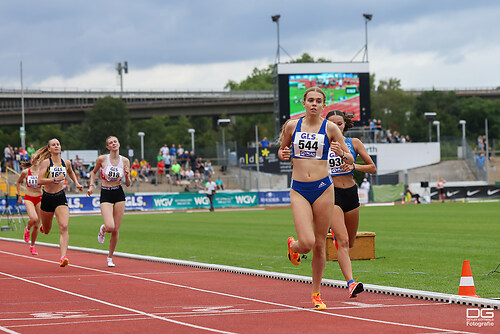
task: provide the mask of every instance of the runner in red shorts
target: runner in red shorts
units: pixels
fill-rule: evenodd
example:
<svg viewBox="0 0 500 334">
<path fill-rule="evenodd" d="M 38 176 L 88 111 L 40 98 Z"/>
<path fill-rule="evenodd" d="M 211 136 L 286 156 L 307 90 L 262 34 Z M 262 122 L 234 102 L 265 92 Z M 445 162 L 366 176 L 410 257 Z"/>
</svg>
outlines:
<svg viewBox="0 0 500 334">
<path fill-rule="evenodd" d="M 31 157 L 31 161 L 27 161 L 20 164 L 25 169 L 21 172 L 17 181 L 16 180 L 17 195 L 17 199 L 20 205 L 23 201 L 21 194 L 21 185 L 24 179 L 25 181 L 26 189 L 24 199 L 26 209 L 29 219 L 27 225 L 24 230 L 24 241 L 30 244 L 30 252 L 33 256 L 38 254 L 35 248 L 35 242 L 38 235 L 38 230 L 40 222 L 40 205 L 42 194 L 42 190 L 40 185 L 38 185 L 38 172 L 40 161 L 38 152 L 34 152 Z M 33 232 L 30 231 L 33 226 Z"/>
</svg>

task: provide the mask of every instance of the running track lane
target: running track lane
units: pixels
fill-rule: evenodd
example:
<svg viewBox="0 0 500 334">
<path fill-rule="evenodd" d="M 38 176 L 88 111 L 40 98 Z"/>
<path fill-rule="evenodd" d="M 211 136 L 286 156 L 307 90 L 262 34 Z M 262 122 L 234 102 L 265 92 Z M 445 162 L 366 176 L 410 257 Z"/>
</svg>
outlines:
<svg viewBox="0 0 500 334">
<path fill-rule="evenodd" d="M 322 295 L 328 307 L 326 311 L 313 311 L 309 300 L 311 286 L 307 284 L 180 266 L 121 258 L 115 258 L 116 268 L 106 267 L 105 256 L 75 251 L 68 252 L 71 263 L 66 269 L 58 266 L 59 249 L 55 248 L 38 246 L 39 256 L 28 255 L 28 245 L 0 240 L 0 332 L 15 333 L 102 333 L 107 330 L 122 333 L 289 333 L 301 332 L 330 333 L 334 331 L 344 333 L 497 333 L 499 325 L 481 328 L 466 326 L 466 306 L 411 299 L 365 292 L 354 299 L 348 299 L 346 289 L 322 287 Z M 500 322 L 500 311 L 494 311 L 496 321 Z"/>
</svg>

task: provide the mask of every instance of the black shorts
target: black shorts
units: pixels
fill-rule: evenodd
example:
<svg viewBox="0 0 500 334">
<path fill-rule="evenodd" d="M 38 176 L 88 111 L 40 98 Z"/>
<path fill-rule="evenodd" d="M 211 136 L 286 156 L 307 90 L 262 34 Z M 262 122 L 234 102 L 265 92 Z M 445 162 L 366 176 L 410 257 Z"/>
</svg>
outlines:
<svg viewBox="0 0 500 334">
<path fill-rule="evenodd" d="M 117 186 L 113 187 L 101 187 L 101 190 L 100 203 L 105 203 L 105 202 L 114 204 L 118 202 L 125 201 L 125 194 L 123 190 L 122 186 Z"/>
<path fill-rule="evenodd" d="M 343 212 L 348 212 L 357 208 L 360 206 L 359 201 L 358 190 L 356 185 L 349 188 L 340 188 L 334 187 L 335 197 L 335 204 L 341 208 Z"/>
<path fill-rule="evenodd" d="M 445 194 L 445 189 L 444 188 L 440 188 L 439 187 L 438 192 L 440 195 Z"/>
<path fill-rule="evenodd" d="M 54 193 L 48 193 L 44 191 L 42 196 L 41 203 L 41 210 L 47 212 L 54 212 L 57 207 L 62 205 L 67 206 L 67 200 L 65 194 L 63 190 L 62 190 L 58 192 L 53 194 Z"/>
</svg>

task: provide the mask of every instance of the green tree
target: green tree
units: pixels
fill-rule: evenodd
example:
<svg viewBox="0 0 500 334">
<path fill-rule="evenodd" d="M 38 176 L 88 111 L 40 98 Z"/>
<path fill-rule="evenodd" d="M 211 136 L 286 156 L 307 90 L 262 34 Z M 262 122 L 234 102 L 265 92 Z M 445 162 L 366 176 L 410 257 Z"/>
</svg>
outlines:
<svg viewBox="0 0 500 334">
<path fill-rule="evenodd" d="M 405 92 L 401 89 L 401 84 L 399 79 L 391 78 L 387 81 L 381 80 L 377 86 L 374 85 L 375 76 L 372 76 L 370 81 L 372 82 L 371 95 L 371 113 L 372 119 L 381 120 L 384 129 L 390 129 L 393 131 L 397 131 L 402 135 L 409 135 L 412 124 L 412 111 L 415 100 L 414 96 Z"/>
<path fill-rule="evenodd" d="M 83 129 L 87 132 L 88 136 L 86 140 L 86 147 L 90 149 L 100 149 L 102 150 L 105 145 L 105 140 L 109 135 L 118 136 L 122 148 L 128 147 L 129 143 L 130 116 L 129 111 L 126 107 L 125 103 L 120 99 L 113 98 L 108 96 L 98 100 L 94 105 L 92 109 L 85 112 L 85 119 L 83 123 Z"/>
</svg>

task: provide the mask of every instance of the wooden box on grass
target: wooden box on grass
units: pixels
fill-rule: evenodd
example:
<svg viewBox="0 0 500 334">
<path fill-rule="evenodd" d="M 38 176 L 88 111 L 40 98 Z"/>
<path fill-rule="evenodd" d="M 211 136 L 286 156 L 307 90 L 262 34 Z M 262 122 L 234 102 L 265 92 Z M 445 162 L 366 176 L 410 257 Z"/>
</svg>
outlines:
<svg viewBox="0 0 500 334">
<path fill-rule="evenodd" d="M 350 256 L 351 260 L 370 259 L 375 259 L 375 241 L 374 239 L 376 234 L 373 232 L 357 232 L 355 243 L 353 248 L 350 248 Z M 331 233 L 328 233 L 327 237 L 326 248 L 326 261 L 337 261 L 337 250 L 334 245 L 333 240 Z"/>
</svg>

